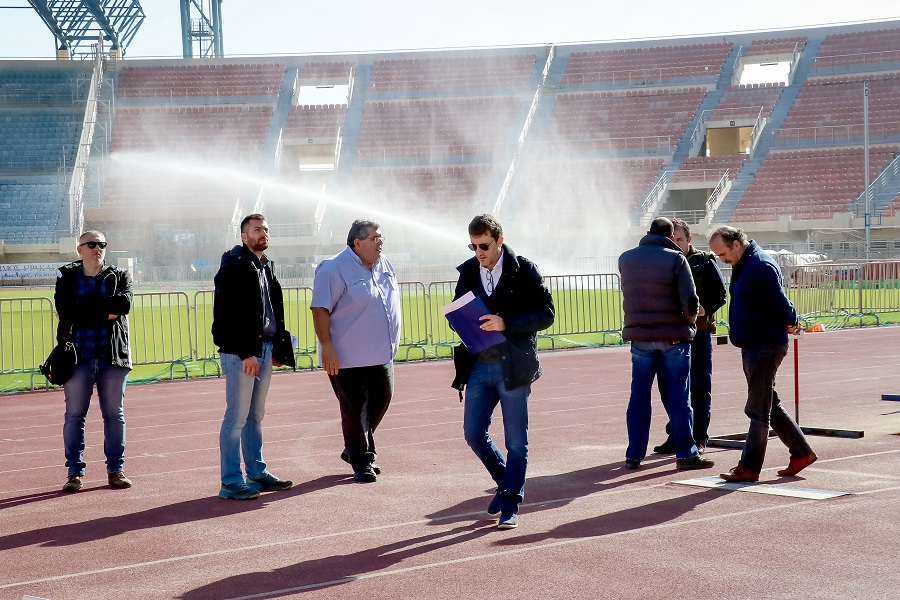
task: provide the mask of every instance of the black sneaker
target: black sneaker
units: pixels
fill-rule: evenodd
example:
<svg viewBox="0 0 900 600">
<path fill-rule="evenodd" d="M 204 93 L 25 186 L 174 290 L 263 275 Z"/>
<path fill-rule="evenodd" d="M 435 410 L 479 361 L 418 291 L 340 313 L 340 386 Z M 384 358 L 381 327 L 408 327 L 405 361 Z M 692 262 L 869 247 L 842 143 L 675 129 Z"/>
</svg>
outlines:
<svg viewBox="0 0 900 600">
<path fill-rule="evenodd" d="M 636 469 L 640 468 L 641 464 L 641 461 L 636 460 L 628 458 L 626 458 L 625 463 L 626 468 L 629 469 Z"/>
<path fill-rule="evenodd" d="M 377 481 L 377 475 L 373 468 L 372 464 L 353 466 L 354 474 L 354 481 L 361 482 L 369 483 Z"/>
<path fill-rule="evenodd" d="M 500 513 L 501 511 L 500 503 L 501 491 L 498 489 L 495 494 L 490 503 L 487 509 L 487 513 L 492 516 Z"/>
<path fill-rule="evenodd" d="M 260 492 L 267 491 L 281 491 L 290 489 L 293 486 L 292 481 L 288 480 L 282 480 L 270 473 L 265 473 L 262 478 L 256 479 L 247 476 L 247 484 L 250 488 Z"/>
<path fill-rule="evenodd" d="M 349 456 L 345 451 L 341 451 L 340 457 L 345 463 L 351 464 Z M 371 464 L 372 469 L 377 475 L 381 475 L 381 468 L 377 464 L 373 463 Z"/>
<path fill-rule="evenodd" d="M 716 463 L 712 460 L 698 455 L 688 458 L 682 458 L 676 459 L 676 468 L 680 470 L 690 470 L 711 468 Z"/>
<path fill-rule="evenodd" d="M 62 488 L 62 492 L 67 493 L 72 493 L 80 491 L 82 487 L 82 476 L 68 476 L 67 481 Z"/>
<path fill-rule="evenodd" d="M 675 449 L 674 444 L 670 437 L 666 441 L 659 445 L 654 447 L 653 449 L 656 454 L 675 454 Z"/>
</svg>

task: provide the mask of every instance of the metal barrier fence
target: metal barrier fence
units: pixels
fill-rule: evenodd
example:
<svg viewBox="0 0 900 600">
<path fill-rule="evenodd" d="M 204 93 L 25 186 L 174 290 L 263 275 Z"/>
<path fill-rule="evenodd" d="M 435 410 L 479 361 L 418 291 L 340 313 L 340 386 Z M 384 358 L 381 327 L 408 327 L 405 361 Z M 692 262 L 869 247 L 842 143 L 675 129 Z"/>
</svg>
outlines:
<svg viewBox="0 0 900 600">
<path fill-rule="evenodd" d="M 43 363 L 46 356 L 56 343 L 57 318 L 51 298 L 39 297 L 26 297 L 22 298 L 0 299 L 0 374 L 28 374 L 30 378 L 30 388 L 34 388 L 34 377 L 38 372 L 38 366 Z"/>
<path fill-rule="evenodd" d="M 197 291 L 192 298 L 183 292 L 136 293 L 129 319 L 133 362 L 136 366 L 168 363 L 171 378 L 179 367 L 187 378 L 190 363 L 199 362 L 204 375 L 211 371 L 219 374 L 218 354 L 211 335 L 213 291 Z M 870 261 L 849 263 L 824 263 L 783 267 L 785 289 L 805 321 L 830 317 L 854 317 L 873 316 L 877 325 L 881 322 L 875 313 L 900 313 L 900 261 Z M 546 276 L 545 281 L 554 298 L 557 317 L 552 327 L 540 334 L 555 348 L 558 342 L 576 343 L 559 338 L 584 334 L 601 336 L 600 342 L 620 343 L 623 324 L 622 300 L 618 273 Z M 30 376 L 32 389 L 39 366 L 56 343 L 55 336 L 58 322 L 51 297 L 0 298 L 0 375 L 23 374 Z M 449 356 L 451 347 L 460 342 L 439 309 L 452 300 L 456 281 L 438 281 L 426 285 L 422 282 L 404 282 L 400 284 L 403 321 L 400 358 L 411 359 Z M 299 339 L 295 352 L 300 367 L 313 368 L 316 340 L 310 306 L 313 290 L 308 287 L 284 287 L 286 328 Z M 728 304 L 717 312 L 717 324 L 727 327 Z M 731 268 L 726 264 L 720 268 L 728 285 L 731 274 Z"/>
<path fill-rule="evenodd" d="M 549 288 L 554 299 L 556 317 L 552 327 L 541 333 L 552 340 L 552 347 L 556 347 L 553 336 L 599 333 L 605 335 L 620 335 L 623 325 L 623 310 L 619 276 L 615 274 L 595 274 L 591 275 L 551 276 L 545 277 L 545 282 Z"/>
</svg>

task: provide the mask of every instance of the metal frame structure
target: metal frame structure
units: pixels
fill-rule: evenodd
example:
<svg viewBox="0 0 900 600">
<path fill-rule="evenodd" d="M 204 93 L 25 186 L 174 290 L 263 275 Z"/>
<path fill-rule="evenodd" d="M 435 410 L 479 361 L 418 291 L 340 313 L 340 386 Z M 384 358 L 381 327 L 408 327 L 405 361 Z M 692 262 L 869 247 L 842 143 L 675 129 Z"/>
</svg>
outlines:
<svg viewBox="0 0 900 600">
<path fill-rule="evenodd" d="M 220 58 L 224 57 L 224 50 L 222 32 L 222 13 L 221 8 L 222 0 L 180 0 L 183 57 L 187 59 L 194 58 Z M 196 13 L 196 17 L 192 17 L 192 12 Z M 195 55 L 195 45 L 197 51 Z"/>
<path fill-rule="evenodd" d="M 97 42 L 99 35 L 109 42 L 113 51 L 119 51 L 123 55 L 143 22 L 145 16 L 139 0 L 27 0 L 55 36 L 59 50 L 67 50 L 72 54 L 78 54 L 77 50 L 84 44 L 92 44 Z"/>
</svg>

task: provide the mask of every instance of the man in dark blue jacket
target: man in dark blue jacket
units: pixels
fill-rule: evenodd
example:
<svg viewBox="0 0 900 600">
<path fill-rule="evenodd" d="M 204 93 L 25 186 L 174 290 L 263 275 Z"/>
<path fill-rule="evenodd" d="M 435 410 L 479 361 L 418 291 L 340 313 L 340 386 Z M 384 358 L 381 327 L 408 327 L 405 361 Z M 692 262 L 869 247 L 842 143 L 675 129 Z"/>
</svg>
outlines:
<svg viewBox="0 0 900 600">
<path fill-rule="evenodd" d="M 774 387 L 777 370 L 788 351 L 788 333 L 795 334 L 801 332 L 795 307 L 784 293 L 780 268 L 775 261 L 740 229 L 722 226 L 710 235 L 710 249 L 724 262 L 733 266 L 730 284 L 731 302 L 729 313 L 730 340 L 741 349 L 743 368 L 748 384 L 748 397 L 744 413 L 750 418 L 750 426 L 739 464 L 721 477 L 730 482 L 757 481 L 763 465 L 770 426 L 790 451 L 790 466 L 777 472 L 784 476 L 794 476 L 817 459 L 800 428 L 783 408 Z"/>
<path fill-rule="evenodd" d="M 624 311 L 623 339 L 631 342 L 632 366 L 632 387 L 626 418 L 629 440 L 626 456 L 626 468 L 637 469 L 646 455 L 651 418 L 651 389 L 655 377 L 664 377 L 667 399 L 664 404 L 670 421 L 678 469 L 699 469 L 713 467 L 713 461 L 700 456 L 692 434 L 693 417 L 689 399 L 690 379 L 690 342 L 695 333 L 695 324 L 700 308 L 689 264 L 674 240 L 674 227 L 669 219 L 660 216 L 652 222 L 649 230 L 637 247 L 623 253 L 619 259 Z"/>
<path fill-rule="evenodd" d="M 488 514 L 499 514 L 498 529 L 511 529 L 518 525 L 518 508 L 523 500 L 528 456 L 528 417 L 527 408 L 532 382 L 542 375 L 537 356 L 537 332 L 551 326 L 554 321 L 554 307 L 551 295 L 536 265 L 526 258 L 515 254 L 503 241 L 502 226 L 492 215 L 484 214 L 475 217 L 469 224 L 470 248 L 476 255 L 456 268 L 460 272 L 454 299 L 470 292 L 482 299 L 490 313 L 481 317 L 483 330 L 503 332 L 507 338 L 504 342 L 473 355 L 462 345 L 454 349 L 456 372 L 453 387 L 461 391 L 466 388 L 464 412 L 464 434 L 467 441 L 499 487 L 488 508 Z M 493 411 L 501 403 L 507 456 L 505 460 L 488 433 Z"/>
<path fill-rule="evenodd" d="M 250 214 L 241 223 L 242 244 L 223 254 L 220 268 L 215 277 L 214 313 L 212 332 L 214 341 L 219 348 L 220 360 L 226 383 L 226 408 L 220 432 L 220 457 L 222 486 L 218 496 L 228 499 L 245 500 L 259 497 L 259 492 L 285 490 L 292 486 L 292 481 L 280 479 L 268 471 L 262 455 L 262 422 L 265 412 L 265 403 L 273 366 L 273 344 L 277 335 L 285 332 L 282 289 L 264 252 L 268 247 L 268 225 L 263 214 Z M 247 476 L 246 483 L 241 470 L 241 455 L 243 455 Z"/>
</svg>

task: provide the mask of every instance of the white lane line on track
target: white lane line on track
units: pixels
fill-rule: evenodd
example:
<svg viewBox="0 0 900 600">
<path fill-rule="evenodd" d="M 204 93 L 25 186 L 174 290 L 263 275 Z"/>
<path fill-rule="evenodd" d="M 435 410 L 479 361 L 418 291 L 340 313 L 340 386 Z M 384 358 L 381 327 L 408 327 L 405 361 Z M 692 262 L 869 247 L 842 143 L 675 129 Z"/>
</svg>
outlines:
<svg viewBox="0 0 900 600">
<path fill-rule="evenodd" d="M 400 569 L 365 574 L 355 577 L 272 591 L 261 594 L 230 599 L 235 600 L 249 600 L 253 598 L 262 598 L 351 581 L 392 575 L 483 559 L 557 547 L 697 523 L 709 522 L 729 518 L 820 503 L 816 500 L 800 500 L 787 505 L 781 504 L 713 516 L 648 526 L 638 529 L 536 545 L 518 549 L 508 550 Z M 462 517 L 484 517 L 482 510 L 428 519 L 417 520 L 312 536 L 186 555 L 61 575 L 0 585 L 0 589 L 4 589 L 46 583 L 99 574 L 192 560 L 233 553 L 244 552 L 359 534 L 458 519 Z M 603 491 L 594 494 L 569 498 L 545 500 L 533 503 L 524 503 L 524 507 L 573 502 L 587 498 L 596 498 L 643 491 L 647 489 L 669 486 L 670 481 L 657 484 Z M 900 490 L 900 485 L 853 493 L 855 495 L 869 495 Z M 838 458 L 833 461 L 897 453 L 899 449 Z"/>
<path fill-rule="evenodd" d="M 405 568 L 364 574 L 354 577 L 271 591 L 265 593 L 235 598 L 230 600 L 246 600 L 269 597 L 351 581 L 382 577 L 501 556 L 505 556 L 612 538 L 699 523 L 709 522 L 789 508 L 799 507 L 818 502 L 814 500 L 801 500 L 787 505 L 781 504 L 682 521 L 658 524 L 631 530 L 533 545 L 525 548 L 506 550 Z M 174 557 L 49 577 L 0 585 L 0 589 L 5 589 L 71 579 L 75 578 L 186 561 L 240 552 L 246 552 L 370 532 L 427 524 L 468 516 L 484 516 L 482 511 L 446 516 L 433 519 L 425 519 L 299 538 Z M 590 495 L 595 496 L 633 492 L 668 485 L 668 482 L 631 490 L 619 490 Z M 582 497 L 544 501 L 534 505 L 568 502 L 586 498 Z M 899 489 L 900 486 L 879 490 L 870 490 L 868 494 Z"/>
</svg>

